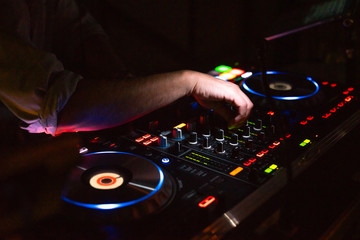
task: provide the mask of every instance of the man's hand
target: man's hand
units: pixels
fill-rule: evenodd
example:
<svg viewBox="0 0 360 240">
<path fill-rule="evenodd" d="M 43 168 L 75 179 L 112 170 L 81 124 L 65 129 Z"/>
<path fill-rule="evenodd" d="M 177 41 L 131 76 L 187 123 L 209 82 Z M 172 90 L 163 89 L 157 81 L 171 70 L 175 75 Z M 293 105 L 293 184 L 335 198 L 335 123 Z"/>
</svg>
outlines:
<svg viewBox="0 0 360 240">
<path fill-rule="evenodd" d="M 216 78 L 209 75 L 196 72 L 191 72 L 192 76 L 191 77 L 195 79 L 193 88 L 191 93 L 198 102 L 198 103 L 207 108 L 212 109 L 223 117 L 228 123 L 229 128 L 233 128 L 238 127 L 247 119 L 251 111 L 253 104 L 250 100 L 240 89 L 236 84 L 222 80 Z"/>
</svg>

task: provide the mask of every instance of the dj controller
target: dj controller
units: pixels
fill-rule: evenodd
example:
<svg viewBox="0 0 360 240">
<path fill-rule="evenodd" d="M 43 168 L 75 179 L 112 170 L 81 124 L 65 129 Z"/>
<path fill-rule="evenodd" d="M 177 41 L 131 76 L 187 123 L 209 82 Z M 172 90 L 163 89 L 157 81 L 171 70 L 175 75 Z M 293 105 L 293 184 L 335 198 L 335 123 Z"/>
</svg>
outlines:
<svg viewBox="0 0 360 240">
<path fill-rule="evenodd" d="M 63 199 L 74 214 L 74 220 L 94 222 L 104 226 L 111 226 L 121 239 L 219 239 L 238 226 L 257 209 L 305 170 L 356 126 L 360 121 L 359 88 L 329 81 L 318 81 L 309 77 L 285 72 L 267 71 L 265 84 L 261 73 L 246 72 L 242 69 L 221 65 L 209 72 L 212 76 L 238 84 L 254 103 L 254 109 L 246 124 L 236 129 L 228 129 L 226 122 L 210 109 L 203 108 L 191 97 L 183 99 L 119 128 L 83 134 L 84 142 L 80 149 L 81 161 L 71 174 L 62 194 Z"/>
</svg>

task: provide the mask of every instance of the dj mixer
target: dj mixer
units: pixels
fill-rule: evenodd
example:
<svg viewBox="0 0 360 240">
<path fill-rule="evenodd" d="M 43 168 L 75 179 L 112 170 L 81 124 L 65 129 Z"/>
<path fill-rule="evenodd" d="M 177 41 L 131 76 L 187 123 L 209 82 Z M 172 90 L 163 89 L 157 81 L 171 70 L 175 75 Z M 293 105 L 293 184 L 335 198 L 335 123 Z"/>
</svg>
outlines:
<svg viewBox="0 0 360 240">
<path fill-rule="evenodd" d="M 358 124 L 360 119 L 359 96 L 359 89 L 330 81 L 319 81 L 310 77 L 285 72 L 267 71 L 265 84 L 261 73 L 254 73 L 221 64 L 208 73 L 225 81 L 234 82 L 247 94 L 254 104 L 254 108 L 246 124 L 236 129 L 228 129 L 226 122 L 210 109 L 203 108 L 191 97 L 184 98 L 166 107 L 123 126 L 105 131 L 83 133 L 84 142 L 80 149 L 81 161 L 72 172 L 63 192 L 62 197 L 73 215 L 73 220 L 94 222 L 99 225 L 112 227 L 122 239 L 219 239 L 238 226 L 257 209 L 316 161 L 319 157 L 333 146 Z"/>
</svg>

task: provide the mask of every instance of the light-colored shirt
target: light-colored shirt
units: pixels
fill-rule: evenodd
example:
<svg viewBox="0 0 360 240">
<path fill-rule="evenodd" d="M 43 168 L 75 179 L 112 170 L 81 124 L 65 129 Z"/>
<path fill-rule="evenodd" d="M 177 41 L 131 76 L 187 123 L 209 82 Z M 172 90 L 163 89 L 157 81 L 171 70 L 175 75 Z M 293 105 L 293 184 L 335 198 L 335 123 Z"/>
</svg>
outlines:
<svg viewBox="0 0 360 240">
<path fill-rule="evenodd" d="M 59 58 L 71 61 L 72 53 L 79 47 L 84 39 L 96 34 L 104 34 L 102 28 L 86 11 L 82 11 L 74 1 L 70 0 L 0 0 L 0 99 L 8 109 L 26 124 L 25 129 L 32 133 L 46 133 L 54 135 L 57 125 L 57 116 L 75 90 L 78 82 L 82 76 L 65 69 Z"/>
</svg>

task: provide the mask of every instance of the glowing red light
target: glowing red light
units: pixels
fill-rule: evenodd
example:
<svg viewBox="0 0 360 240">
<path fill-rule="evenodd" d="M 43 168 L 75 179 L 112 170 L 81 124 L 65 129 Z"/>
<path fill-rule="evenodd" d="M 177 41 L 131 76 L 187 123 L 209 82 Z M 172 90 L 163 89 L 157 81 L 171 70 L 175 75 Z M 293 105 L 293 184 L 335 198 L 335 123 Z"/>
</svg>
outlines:
<svg viewBox="0 0 360 240">
<path fill-rule="evenodd" d="M 308 123 L 305 119 L 304 121 L 301 121 L 300 124 L 302 125 L 306 125 Z"/>
<path fill-rule="evenodd" d="M 291 136 L 291 134 L 289 134 L 285 136 L 287 137 L 285 138 L 290 138 Z"/>
<path fill-rule="evenodd" d="M 349 94 L 349 91 L 344 91 L 343 94 L 345 95 Z"/>
<path fill-rule="evenodd" d="M 252 165 L 251 164 L 251 162 L 249 161 L 247 161 L 243 163 L 243 165 L 248 166 Z"/>
<path fill-rule="evenodd" d="M 138 143 L 139 143 L 143 141 L 145 139 L 142 137 L 140 137 L 134 140 Z"/>
<path fill-rule="evenodd" d="M 307 119 L 308 120 L 310 121 L 314 119 L 314 117 L 312 116 L 308 116 Z"/>
<path fill-rule="evenodd" d="M 331 87 L 336 87 L 338 85 L 335 83 L 330 84 Z"/>
<path fill-rule="evenodd" d="M 323 115 L 322 118 L 326 118 L 325 119 L 331 116 L 331 113 L 327 113 Z"/>
<path fill-rule="evenodd" d="M 341 102 L 336 106 L 341 107 L 345 106 L 344 105 L 344 104 L 345 103 Z"/>
<path fill-rule="evenodd" d="M 160 139 L 158 137 L 154 137 L 149 140 L 152 142 L 156 142 Z"/>
<path fill-rule="evenodd" d="M 330 83 L 328 82 L 322 82 L 323 85 L 328 85 Z"/>
<path fill-rule="evenodd" d="M 149 134 L 147 134 L 141 137 L 145 138 L 144 139 L 150 138 L 152 136 Z"/>
<path fill-rule="evenodd" d="M 277 146 L 281 143 L 279 141 L 275 141 L 273 144 L 273 145 Z"/>
<path fill-rule="evenodd" d="M 101 139 L 98 137 L 96 137 L 90 140 L 91 143 L 96 143 L 100 142 Z"/>
<path fill-rule="evenodd" d="M 269 148 L 271 149 L 273 149 L 277 146 L 273 145 L 270 145 Z"/>
<path fill-rule="evenodd" d="M 347 89 L 349 90 L 347 91 L 353 91 L 355 89 L 351 87 Z"/>
<path fill-rule="evenodd" d="M 116 145 L 117 144 L 114 143 L 110 144 L 110 147 L 115 147 Z"/>
<path fill-rule="evenodd" d="M 198 205 L 199 207 L 204 208 L 208 207 L 208 206 L 214 202 L 215 202 L 216 198 L 212 196 L 208 196 L 208 197 L 201 201 Z"/>
<path fill-rule="evenodd" d="M 331 113 L 335 113 L 337 109 L 336 108 L 332 108 L 330 111 Z"/>
<path fill-rule="evenodd" d="M 256 161 L 256 158 L 252 158 L 248 160 L 251 164 L 252 163 Z"/>
<path fill-rule="evenodd" d="M 257 157 L 261 157 L 260 158 L 264 156 L 264 153 L 263 152 L 258 152 L 260 153 L 256 154 Z"/>
<path fill-rule="evenodd" d="M 344 98 L 345 102 L 350 102 L 351 101 L 353 97 L 351 96 L 346 97 L 345 100 Z"/>
<path fill-rule="evenodd" d="M 153 142 L 150 140 L 147 141 L 143 142 L 143 145 L 147 146 Z"/>
<path fill-rule="evenodd" d="M 266 114 L 273 116 L 275 113 L 272 111 L 270 111 Z"/>
</svg>

